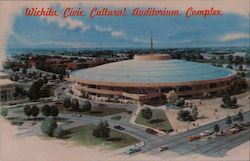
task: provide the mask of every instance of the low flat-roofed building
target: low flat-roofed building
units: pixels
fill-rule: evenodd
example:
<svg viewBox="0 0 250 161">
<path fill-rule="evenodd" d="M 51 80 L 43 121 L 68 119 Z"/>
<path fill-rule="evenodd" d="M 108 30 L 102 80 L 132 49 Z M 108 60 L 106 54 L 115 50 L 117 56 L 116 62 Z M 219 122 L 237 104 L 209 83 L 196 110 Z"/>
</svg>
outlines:
<svg viewBox="0 0 250 161">
<path fill-rule="evenodd" d="M 15 91 L 15 83 L 9 79 L 7 74 L 0 72 L 0 102 L 3 101 L 7 101 L 12 99 L 13 97 L 13 95 Z"/>
</svg>

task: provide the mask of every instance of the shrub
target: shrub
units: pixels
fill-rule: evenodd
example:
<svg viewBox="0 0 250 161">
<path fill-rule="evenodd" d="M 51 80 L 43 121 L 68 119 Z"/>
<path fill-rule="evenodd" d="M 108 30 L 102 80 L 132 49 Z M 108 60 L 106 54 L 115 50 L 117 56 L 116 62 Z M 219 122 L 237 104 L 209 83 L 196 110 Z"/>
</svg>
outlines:
<svg viewBox="0 0 250 161">
<path fill-rule="evenodd" d="M 184 98 L 179 98 L 179 99 L 175 101 L 175 106 L 180 107 L 184 106 L 185 102 Z"/>
<path fill-rule="evenodd" d="M 97 138 L 101 138 L 102 137 L 101 130 L 96 128 L 95 130 L 94 128 L 92 135 L 93 133 L 93 137 L 94 136 Z"/>
<path fill-rule="evenodd" d="M 57 124 L 55 120 L 52 118 L 46 118 L 43 122 L 42 120 L 41 128 L 42 132 L 49 136 L 54 136 L 52 135 L 54 130 L 55 129 L 57 128 Z"/>
<path fill-rule="evenodd" d="M 42 114 L 47 117 L 50 116 L 50 106 L 48 105 L 44 105 L 42 109 Z"/>
<path fill-rule="evenodd" d="M 79 107 L 79 110 L 85 112 L 90 112 L 91 110 L 91 103 L 89 101 L 85 101 L 82 106 Z"/>
<path fill-rule="evenodd" d="M 28 117 L 30 117 L 32 114 L 32 109 L 29 105 L 25 105 L 24 110 L 24 114 Z"/>
<path fill-rule="evenodd" d="M 33 117 L 37 117 L 39 114 L 39 108 L 35 105 L 33 105 L 31 109 L 32 115 Z"/>
<path fill-rule="evenodd" d="M 184 121 L 191 121 L 192 119 L 190 111 L 186 110 L 181 110 L 178 112 L 178 116 L 177 119 Z"/>
<path fill-rule="evenodd" d="M 65 131 L 62 129 L 64 128 L 58 127 L 56 128 L 55 128 L 53 132 L 53 136 L 57 138 L 61 138 L 65 135 Z"/>
<path fill-rule="evenodd" d="M 56 106 L 52 105 L 50 108 L 50 116 L 56 117 L 57 115 L 58 117 L 59 112 L 58 108 Z"/>
<path fill-rule="evenodd" d="M 72 110 L 74 111 L 78 111 L 79 109 L 79 101 L 77 99 L 73 99 L 71 103 Z"/>
<path fill-rule="evenodd" d="M 5 117 L 6 116 L 8 115 L 8 109 L 6 108 L 1 108 L 1 112 L 0 110 L 1 115 Z"/>
<path fill-rule="evenodd" d="M 71 102 L 70 98 L 64 98 L 63 103 L 64 107 L 68 109 L 69 108 L 71 107 Z"/>
</svg>

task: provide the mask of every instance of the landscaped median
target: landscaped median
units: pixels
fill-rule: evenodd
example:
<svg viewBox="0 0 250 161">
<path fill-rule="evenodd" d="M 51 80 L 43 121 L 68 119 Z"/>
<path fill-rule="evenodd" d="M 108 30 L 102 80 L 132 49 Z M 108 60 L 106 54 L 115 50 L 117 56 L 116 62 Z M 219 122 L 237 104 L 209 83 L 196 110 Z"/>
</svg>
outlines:
<svg viewBox="0 0 250 161">
<path fill-rule="evenodd" d="M 172 127 L 164 111 L 160 109 L 151 109 L 152 113 L 152 116 L 150 120 L 143 118 L 142 113 L 142 109 L 139 113 L 135 121 L 135 123 L 145 126 L 150 127 L 154 129 L 159 130 L 165 132 L 166 132 L 172 129 Z"/>
<path fill-rule="evenodd" d="M 83 126 L 76 128 L 70 130 L 69 139 L 80 145 L 93 146 L 101 146 L 105 149 L 109 150 L 113 150 L 136 144 L 140 142 L 141 141 L 131 136 L 121 132 L 111 129 L 110 130 L 110 137 L 108 140 L 104 140 L 101 138 L 97 138 L 94 136 L 93 135 L 93 130 L 97 127 L 94 125 L 86 125 L 84 126 Z"/>
</svg>

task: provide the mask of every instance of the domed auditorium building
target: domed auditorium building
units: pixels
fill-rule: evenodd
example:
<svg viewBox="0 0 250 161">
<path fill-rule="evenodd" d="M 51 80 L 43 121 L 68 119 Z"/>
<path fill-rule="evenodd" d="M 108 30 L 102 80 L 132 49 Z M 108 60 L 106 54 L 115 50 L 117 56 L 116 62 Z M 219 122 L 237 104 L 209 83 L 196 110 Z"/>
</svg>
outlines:
<svg viewBox="0 0 250 161">
<path fill-rule="evenodd" d="M 146 55 L 135 55 L 134 60 L 129 60 L 106 64 L 91 68 L 79 70 L 71 73 L 69 79 L 73 84 L 74 88 L 91 96 L 100 97 L 111 97 L 115 96 L 119 98 L 133 101 L 142 104 L 154 100 L 160 100 L 165 99 L 169 91 L 175 90 L 179 96 L 187 98 L 201 98 L 205 93 L 211 95 L 219 95 L 227 92 L 235 84 L 236 76 L 229 70 L 212 66 L 207 64 L 188 61 L 175 59 L 171 59 L 171 56 L 167 54 L 150 54 Z"/>
</svg>

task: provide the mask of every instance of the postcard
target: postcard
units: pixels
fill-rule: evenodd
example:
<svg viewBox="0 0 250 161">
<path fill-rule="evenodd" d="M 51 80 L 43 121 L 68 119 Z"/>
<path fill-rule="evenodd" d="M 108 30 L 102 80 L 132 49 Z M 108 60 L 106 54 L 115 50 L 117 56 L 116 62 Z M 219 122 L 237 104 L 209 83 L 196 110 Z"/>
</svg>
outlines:
<svg viewBox="0 0 250 161">
<path fill-rule="evenodd" d="M 250 161 L 250 156 L 250 40 L 250 0 L 82 0 L 0 0 L 0 7 L 0 161 L 164 161 Z"/>
</svg>

